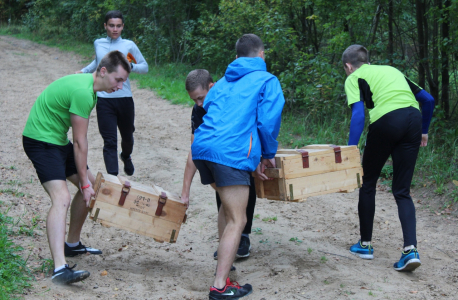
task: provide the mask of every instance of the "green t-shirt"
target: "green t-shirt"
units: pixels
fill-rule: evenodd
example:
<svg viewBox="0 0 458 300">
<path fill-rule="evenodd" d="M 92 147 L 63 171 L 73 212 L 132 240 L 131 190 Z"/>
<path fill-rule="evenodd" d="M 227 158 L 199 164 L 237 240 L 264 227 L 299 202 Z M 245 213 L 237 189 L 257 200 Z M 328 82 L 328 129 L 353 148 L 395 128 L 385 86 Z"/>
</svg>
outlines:
<svg viewBox="0 0 458 300">
<path fill-rule="evenodd" d="M 57 145 L 65 146 L 69 141 L 67 135 L 71 122 L 70 115 L 74 114 L 87 119 L 95 105 L 97 100 L 96 95 L 93 90 L 93 84 L 94 82 L 92 74 L 76 74 L 66 76 L 59 79 L 50 84 L 39 96 L 31 109 L 23 134 L 25 136 L 37 140 Z"/>
<path fill-rule="evenodd" d="M 370 123 L 374 122 L 384 115 L 390 112 L 398 109 L 412 106 L 419 109 L 419 105 L 415 98 L 410 86 L 403 74 L 395 68 L 390 66 L 364 64 L 350 75 L 345 82 L 345 90 L 347 97 L 349 106 L 359 101 L 364 101 L 369 111 L 370 119 Z"/>
</svg>

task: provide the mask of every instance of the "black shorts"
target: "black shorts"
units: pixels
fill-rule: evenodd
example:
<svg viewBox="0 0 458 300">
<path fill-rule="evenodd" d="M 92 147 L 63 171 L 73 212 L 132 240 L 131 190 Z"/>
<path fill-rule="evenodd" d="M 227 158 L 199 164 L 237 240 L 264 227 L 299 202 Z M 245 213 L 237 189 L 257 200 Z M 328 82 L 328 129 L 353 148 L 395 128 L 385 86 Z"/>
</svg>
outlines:
<svg viewBox="0 0 458 300">
<path fill-rule="evenodd" d="M 204 160 L 193 160 L 196 167 L 199 171 L 201 178 L 201 182 L 205 185 L 215 183 L 217 187 L 221 187 L 237 185 L 245 185 L 250 186 L 250 182 L 251 172 L 238 169 L 216 163 Z"/>
<path fill-rule="evenodd" d="M 66 180 L 66 178 L 72 175 L 77 174 L 77 170 L 74 156 L 73 145 L 70 141 L 66 146 L 61 146 L 36 140 L 23 136 L 23 147 L 25 152 L 33 164 L 41 183 L 44 183 L 51 180 Z"/>
</svg>

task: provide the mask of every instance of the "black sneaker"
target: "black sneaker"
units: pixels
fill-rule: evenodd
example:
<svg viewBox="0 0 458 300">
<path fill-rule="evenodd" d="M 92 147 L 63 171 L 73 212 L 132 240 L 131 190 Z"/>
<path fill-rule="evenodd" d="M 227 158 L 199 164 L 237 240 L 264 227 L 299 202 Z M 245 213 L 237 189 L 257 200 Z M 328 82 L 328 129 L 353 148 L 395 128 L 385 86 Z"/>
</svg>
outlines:
<svg viewBox="0 0 458 300">
<path fill-rule="evenodd" d="M 53 272 L 52 277 L 52 282 L 56 284 L 69 284 L 81 281 L 89 277 L 90 273 L 87 271 L 82 270 L 78 271 L 74 271 L 73 268 L 77 267 L 76 263 L 71 269 L 67 263 L 64 268 L 56 272 Z"/>
<path fill-rule="evenodd" d="M 64 252 L 66 257 L 73 257 L 82 254 L 88 253 L 96 255 L 102 254 L 102 251 L 100 250 L 89 247 L 84 246 L 81 242 L 78 243 L 80 244 L 74 247 L 69 247 L 65 242 Z"/>
<path fill-rule="evenodd" d="M 252 293 L 252 286 L 249 284 L 245 284 L 244 286 L 240 286 L 237 282 L 233 282 L 231 283 L 229 278 L 227 278 L 226 282 L 226 286 L 221 290 L 216 289 L 218 288 L 212 287 L 210 289 L 209 298 L 210 300 L 233 299 L 239 299 Z"/>
<path fill-rule="evenodd" d="M 124 158 L 121 152 L 120 155 L 120 159 L 123 161 L 124 165 L 124 171 L 126 174 L 126 175 L 130 176 L 134 174 L 134 166 L 132 162 L 132 160 L 130 156 L 128 158 Z"/>
<path fill-rule="evenodd" d="M 249 237 L 243 236 L 241 236 L 241 239 L 238 250 L 236 254 L 236 258 L 245 258 L 250 256 L 250 252 L 251 246 Z"/>
</svg>

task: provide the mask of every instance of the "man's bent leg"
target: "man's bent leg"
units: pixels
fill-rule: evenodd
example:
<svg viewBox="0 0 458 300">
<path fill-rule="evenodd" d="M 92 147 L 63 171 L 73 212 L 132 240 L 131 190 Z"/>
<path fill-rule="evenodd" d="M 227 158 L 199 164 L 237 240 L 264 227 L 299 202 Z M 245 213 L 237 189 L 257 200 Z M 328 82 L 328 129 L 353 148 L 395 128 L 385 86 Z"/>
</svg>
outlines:
<svg viewBox="0 0 458 300">
<path fill-rule="evenodd" d="M 79 181 L 78 176 L 79 175 L 75 174 L 67 178 L 67 179 L 75 185 L 78 189 L 78 191 L 75 195 L 71 204 L 70 219 L 70 223 L 68 235 L 67 240 L 68 243 L 76 243 L 80 241 L 80 236 L 83 225 L 86 219 L 88 213 L 88 209 L 82 195 L 81 191 L 79 189 Z M 95 179 L 91 172 L 87 169 L 88 178 L 92 185 L 94 185 Z"/>
<path fill-rule="evenodd" d="M 249 190 L 249 186 L 243 185 L 237 185 L 233 186 L 219 187 L 217 189 L 222 201 L 222 207 L 224 210 L 226 225 L 220 239 L 218 250 L 218 261 L 215 281 L 213 285 L 217 288 L 224 288 L 233 262 L 239 245 L 241 235 L 246 222 L 246 208 L 248 200 Z"/>
<path fill-rule="evenodd" d="M 66 218 L 71 198 L 65 181 L 61 180 L 53 180 L 43 183 L 43 186 L 51 198 L 52 205 L 48 213 L 47 222 L 47 231 L 48 241 L 53 259 L 55 268 L 66 264 L 64 253 L 64 246 L 66 226 Z"/>
</svg>

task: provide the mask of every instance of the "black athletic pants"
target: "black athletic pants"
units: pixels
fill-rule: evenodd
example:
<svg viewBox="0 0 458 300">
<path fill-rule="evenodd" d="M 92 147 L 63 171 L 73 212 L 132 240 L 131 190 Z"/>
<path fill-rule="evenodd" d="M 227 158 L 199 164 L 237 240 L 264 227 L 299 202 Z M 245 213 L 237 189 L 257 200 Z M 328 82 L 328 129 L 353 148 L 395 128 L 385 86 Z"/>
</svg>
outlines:
<svg viewBox="0 0 458 300">
<path fill-rule="evenodd" d="M 106 98 L 98 97 L 97 103 L 96 107 L 99 131 L 104 141 L 103 154 L 107 173 L 113 175 L 117 175 L 119 171 L 118 166 L 117 143 L 117 129 L 118 127 L 122 139 L 121 146 L 123 157 L 128 158 L 132 152 L 134 143 L 133 132 L 135 131 L 134 122 L 135 112 L 133 98 L 131 97 L 117 98 Z"/>
<path fill-rule="evenodd" d="M 249 197 L 247 206 L 246 210 L 247 222 L 245 227 L 242 233 L 245 234 L 250 234 L 252 229 L 252 225 L 254 213 L 254 211 L 256 203 L 256 193 L 255 188 L 254 177 L 250 176 Z M 221 200 L 219 195 L 217 191 L 216 193 L 217 207 L 219 212 L 219 210 L 221 205 Z"/>
<path fill-rule="evenodd" d="M 384 165 L 390 155 L 393 161 L 393 174 L 392 191 L 398 207 L 398 212 L 403 232 L 404 246 L 417 245 L 415 209 L 413 202 L 410 196 L 410 187 L 421 140 L 422 117 L 419 109 L 408 107 L 389 112 L 370 125 L 363 157 L 363 184 L 360 190 L 358 208 L 360 224 L 361 241 L 371 241 L 372 237 L 375 208 L 375 198 L 377 181 Z"/>
</svg>

